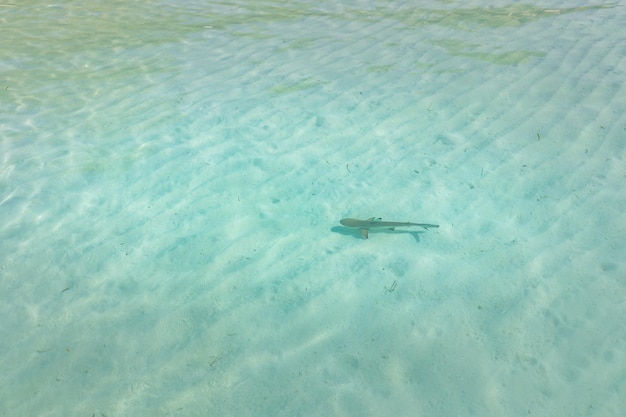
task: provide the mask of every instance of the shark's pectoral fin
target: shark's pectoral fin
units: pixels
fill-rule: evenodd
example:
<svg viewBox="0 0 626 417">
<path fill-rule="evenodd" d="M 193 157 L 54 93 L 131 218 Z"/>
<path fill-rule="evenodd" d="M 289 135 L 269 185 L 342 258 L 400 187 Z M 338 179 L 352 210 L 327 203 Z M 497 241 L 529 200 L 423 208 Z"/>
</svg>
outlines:
<svg viewBox="0 0 626 417">
<path fill-rule="evenodd" d="M 363 238 L 366 239 L 368 238 L 368 229 L 360 229 L 360 233 Z"/>
</svg>

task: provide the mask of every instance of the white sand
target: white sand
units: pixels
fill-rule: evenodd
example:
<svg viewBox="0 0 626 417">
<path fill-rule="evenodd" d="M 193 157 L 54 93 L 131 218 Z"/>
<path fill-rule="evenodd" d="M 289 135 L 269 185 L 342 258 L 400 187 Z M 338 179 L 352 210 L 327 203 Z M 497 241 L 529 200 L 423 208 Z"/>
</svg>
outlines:
<svg viewBox="0 0 626 417">
<path fill-rule="evenodd" d="M 625 138 L 626 128 L 625 47 L 626 3 L 568 2 L 569 10 L 548 1 L 534 7 L 507 0 L 481 9 L 482 2 L 383 2 L 262 2 L 238 0 L 227 6 L 198 1 L 176 7 L 153 2 L 135 6 L 89 1 L 70 6 L 33 1 L 26 6 L 2 5 L 0 135 L 0 282 L 1 414 L 9 416 L 601 416 L 623 416 L 626 412 L 626 247 Z M 370 217 L 440 224 L 440 229 L 371 233 L 368 241 L 338 225 L 341 217 Z"/>
</svg>

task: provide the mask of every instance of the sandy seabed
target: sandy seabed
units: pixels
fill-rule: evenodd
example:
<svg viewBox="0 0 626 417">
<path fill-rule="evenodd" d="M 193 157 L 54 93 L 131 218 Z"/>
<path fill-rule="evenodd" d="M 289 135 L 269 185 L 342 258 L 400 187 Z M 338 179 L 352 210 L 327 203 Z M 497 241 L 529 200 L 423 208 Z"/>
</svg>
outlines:
<svg viewBox="0 0 626 417">
<path fill-rule="evenodd" d="M 626 177 L 625 4 L 576 1 L 561 9 L 548 1 L 535 6 L 500 0 L 485 9 L 479 2 L 279 1 L 101 3 L 95 0 L 57 5 L 36 0 L 24 5 L 1 5 L 0 196 L 0 332 L 1 416 L 522 416 L 623 416 L 626 411 L 626 261 Z M 368 240 L 337 222 L 344 216 L 440 224 L 438 229 L 408 228 L 370 233 Z"/>
</svg>

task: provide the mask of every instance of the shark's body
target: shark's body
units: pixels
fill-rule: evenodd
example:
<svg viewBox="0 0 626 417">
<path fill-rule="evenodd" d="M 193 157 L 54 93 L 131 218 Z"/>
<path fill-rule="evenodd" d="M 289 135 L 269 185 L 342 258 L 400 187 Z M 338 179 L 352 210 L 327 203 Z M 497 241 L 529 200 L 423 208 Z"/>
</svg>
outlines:
<svg viewBox="0 0 626 417">
<path fill-rule="evenodd" d="M 407 227 L 414 226 L 423 227 L 424 229 L 440 227 L 439 225 L 422 223 L 402 222 L 394 222 L 384 221 L 380 218 L 373 217 L 366 220 L 362 220 L 350 218 L 341 219 L 340 222 L 343 226 L 354 229 L 359 229 L 362 237 L 368 239 L 368 234 L 370 229 L 386 229 L 393 230 L 397 227 Z"/>
</svg>

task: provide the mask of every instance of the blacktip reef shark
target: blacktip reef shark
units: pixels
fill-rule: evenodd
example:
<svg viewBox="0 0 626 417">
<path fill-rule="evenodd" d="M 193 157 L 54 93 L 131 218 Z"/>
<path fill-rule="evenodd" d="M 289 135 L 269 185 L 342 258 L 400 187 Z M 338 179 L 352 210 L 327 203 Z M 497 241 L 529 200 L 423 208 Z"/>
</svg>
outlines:
<svg viewBox="0 0 626 417">
<path fill-rule="evenodd" d="M 344 226 L 353 229 L 359 229 L 361 236 L 366 239 L 368 238 L 369 230 L 384 229 L 393 230 L 397 227 L 404 227 L 417 226 L 426 229 L 439 227 L 439 225 L 422 223 L 402 222 L 398 222 L 382 221 L 382 218 L 373 217 L 366 220 L 362 220 L 351 218 L 345 218 L 340 220 L 340 223 Z"/>
</svg>

